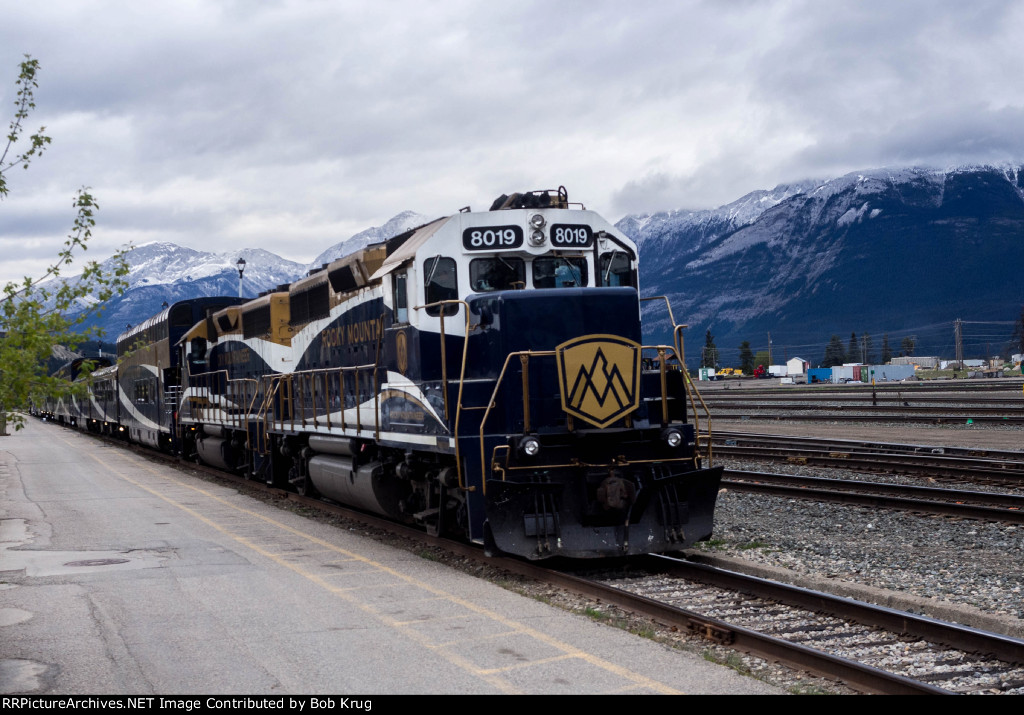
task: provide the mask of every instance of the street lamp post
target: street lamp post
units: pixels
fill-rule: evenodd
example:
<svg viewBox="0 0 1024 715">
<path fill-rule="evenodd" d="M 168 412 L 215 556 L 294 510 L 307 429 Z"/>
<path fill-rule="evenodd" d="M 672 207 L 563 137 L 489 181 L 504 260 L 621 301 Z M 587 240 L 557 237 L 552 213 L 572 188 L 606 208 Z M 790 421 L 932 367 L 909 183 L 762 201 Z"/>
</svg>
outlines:
<svg viewBox="0 0 1024 715">
<path fill-rule="evenodd" d="M 246 262 L 243 258 L 239 258 L 236 264 L 238 272 L 238 296 L 239 298 L 243 297 L 242 291 L 243 279 L 243 274 L 246 266 Z"/>
</svg>

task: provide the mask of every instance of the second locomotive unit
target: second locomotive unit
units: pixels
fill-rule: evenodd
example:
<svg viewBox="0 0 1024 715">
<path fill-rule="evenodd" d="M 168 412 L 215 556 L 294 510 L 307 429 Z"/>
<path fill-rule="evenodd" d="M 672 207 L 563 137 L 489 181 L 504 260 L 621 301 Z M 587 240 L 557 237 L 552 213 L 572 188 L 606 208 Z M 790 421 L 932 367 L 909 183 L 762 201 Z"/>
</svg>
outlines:
<svg viewBox="0 0 1024 715">
<path fill-rule="evenodd" d="M 177 429 L 185 456 L 401 520 L 418 523 L 435 533 L 460 533 L 495 550 L 531 558 L 615 556 L 677 550 L 709 537 L 722 468 L 703 467 L 679 345 L 643 346 L 635 244 L 600 216 L 568 201 L 564 189 L 501 197 L 489 212 L 463 212 L 436 220 L 334 262 L 300 280 L 242 305 L 226 307 L 193 326 L 180 340 L 182 377 Z"/>
</svg>

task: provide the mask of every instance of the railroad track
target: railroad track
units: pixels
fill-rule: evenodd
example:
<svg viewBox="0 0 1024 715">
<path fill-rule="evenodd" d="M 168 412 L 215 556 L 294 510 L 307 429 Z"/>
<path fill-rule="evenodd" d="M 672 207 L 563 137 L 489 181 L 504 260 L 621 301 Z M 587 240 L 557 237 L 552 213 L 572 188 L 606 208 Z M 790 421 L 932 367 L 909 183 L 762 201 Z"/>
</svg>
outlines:
<svg viewBox="0 0 1024 715">
<path fill-rule="evenodd" d="M 977 414 L 942 412 L 912 414 L 885 409 L 879 409 L 868 414 L 858 408 L 862 413 L 856 414 L 836 408 L 819 412 L 814 409 L 815 414 L 792 413 L 782 414 L 770 411 L 771 407 L 763 406 L 764 412 L 752 410 L 738 410 L 731 412 L 716 407 L 715 420 L 825 422 L 860 422 L 864 423 L 897 422 L 905 424 L 930 424 L 937 425 L 969 423 L 1015 425 L 1024 424 L 1024 414 Z"/>
<path fill-rule="evenodd" d="M 970 394 L 949 391 L 948 387 L 940 390 L 928 389 L 918 385 L 855 386 L 768 389 L 713 389 L 705 391 L 703 399 L 718 419 L 828 421 L 865 421 L 879 420 L 939 424 L 970 420 L 979 423 L 1019 424 L 1024 422 L 1024 395 L 1019 388 L 1012 390 L 1003 387 L 995 391 L 971 390 Z"/>
<path fill-rule="evenodd" d="M 820 448 L 838 451 L 848 451 L 852 450 L 864 452 L 919 454 L 942 454 L 954 456 L 983 457 L 1013 461 L 1024 460 L 1024 450 L 1001 450 L 973 447 L 943 446 L 874 441 L 861 439 L 845 439 L 826 437 L 783 435 L 770 433 L 734 432 L 726 430 L 715 430 L 713 435 L 716 445 L 725 443 L 794 446 L 815 446 Z"/>
<path fill-rule="evenodd" d="M 842 682 L 857 691 L 876 693 L 1024 693 L 1024 641 L 784 584 L 675 559 L 649 558 L 628 561 L 629 569 L 613 576 L 604 571 L 599 580 L 513 559 L 486 557 L 479 547 L 430 536 L 424 532 L 347 508 L 274 489 L 262 483 L 190 463 L 179 462 L 181 467 L 291 505 L 349 519 L 392 536 L 408 540 L 411 549 L 428 545 L 455 555 L 456 559 L 506 571 L 606 604 L 612 604 L 671 632 L 682 632 L 727 652 L 742 652 Z M 148 450 L 141 453 L 159 459 Z"/>
<path fill-rule="evenodd" d="M 972 491 L 819 477 L 734 470 L 726 470 L 721 485 L 726 488 L 775 496 L 834 502 L 872 507 L 907 510 L 917 512 L 1024 525 L 1024 495 Z"/>
<path fill-rule="evenodd" d="M 731 395 L 801 395 L 833 395 L 902 393 L 915 395 L 926 394 L 951 394 L 956 395 L 990 393 L 1002 393 L 1008 396 L 1023 397 L 1024 382 L 1021 378 L 993 380 L 966 380 L 903 382 L 894 383 L 880 382 L 873 386 L 869 384 L 842 384 L 786 385 L 768 386 L 750 378 L 738 380 L 727 380 L 700 385 L 704 396 Z"/>
<path fill-rule="evenodd" d="M 1024 641 L 904 612 L 716 568 L 664 557 L 644 559 L 642 576 L 627 572 L 599 577 L 600 585 L 626 595 L 601 590 L 604 598 L 625 608 L 642 609 L 652 618 L 701 634 L 715 641 L 766 658 L 774 658 L 826 677 L 835 677 L 863 692 L 894 694 L 927 693 L 1024 693 Z"/>
<path fill-rule="evenodd" d="M 731 412 L 742 414 L 759 410 L 766 410 L 774 412 L 834 412 L 842 410 L 855 410 L 859 412 L 871 414 L 899 415 L 901 417 L 950 417 L 965 418 L 979 416 L 1019 417 L 1024 415 L 1024 407 L 1018 404 L 997 406 L 964 404 L 953 406 L 946 404 L 939 406 L 917 406 L 894 404 L 886 404 L 874 405 L 869 403 L 828 401 L 832 404 L 793 402 L 777 402 L 756 405 L 745 402 L 739 403 L 705 400 L 714 415 L 721 417 L 722 413 Z"/>
<path fill-rule="evenodd" d="M 723 432 L 717 431 L 713 434 L 712 445 L 714 455 L 750 459 L 764 459 L 804 465 L 864 471 L 923 475 L 1016 487 L 1024 487 L 1024 452 L 943 447 L 815 438 Z"/>
<path fill-rule="evenodd" d="M 818 405 L 824 403 L 832 403 L 837 406 L 861 405 L 870 406 L 886 406 L 896 408 L 907 408 L 923 405 L 946 405 L 975 407 L 992 406 L 1009 409 L 1024 410 L 1024 396 L 1017 394 L 1003 394 L 983 397 L 967 396 L 951 393 L 941 395 L 922 395 L 905 390 L 878 394 L 863 392 L 854 393 L 834 392 L 776 393 L 764 394 L 721 391 L 703 395 L 709 406 L 755 405 L 784 405 L 788 403 L 807 405 Z"/>
</svg>

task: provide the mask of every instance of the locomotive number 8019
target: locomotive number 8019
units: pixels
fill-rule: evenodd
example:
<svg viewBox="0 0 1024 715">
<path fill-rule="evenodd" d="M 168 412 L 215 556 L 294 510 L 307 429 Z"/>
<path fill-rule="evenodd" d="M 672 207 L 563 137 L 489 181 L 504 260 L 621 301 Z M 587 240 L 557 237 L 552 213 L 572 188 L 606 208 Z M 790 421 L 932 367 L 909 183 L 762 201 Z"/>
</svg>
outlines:
<svg viewBox="0 0 1024 715">
<path fill-rule="evenodd" d="M 590 558 L 678 550 L 710 537 L 722 468 L 708 465 L 700 449 L 694 388 L 684 371 L 679 326 L 670 344 L 643 344 L 636 244 L 597 214 L 571 203 L 562 189 L 502 196 L 488 212 L 462 212 L 433 221 L 340 259 L 298 281 L 251 300 L 205 298 L 177 303 L 119 339 L 120 364 L 106 369 L 95 385 L 118 398 L 103 419 L 137 439 L 240 474 L 484 544 L 488 549 L 537 559 L 555 556 Z M 129 386 L 141 381 L 152 388 L 142 397 Z"/>
<path fill-rule="evenodd" d="M 468 228 L 463 233 L 463 247 L 470 251 L 518 248 L 523 244 L 523 229 L 519 226 L 496 226 L 483 228 Z"/>
</svg>

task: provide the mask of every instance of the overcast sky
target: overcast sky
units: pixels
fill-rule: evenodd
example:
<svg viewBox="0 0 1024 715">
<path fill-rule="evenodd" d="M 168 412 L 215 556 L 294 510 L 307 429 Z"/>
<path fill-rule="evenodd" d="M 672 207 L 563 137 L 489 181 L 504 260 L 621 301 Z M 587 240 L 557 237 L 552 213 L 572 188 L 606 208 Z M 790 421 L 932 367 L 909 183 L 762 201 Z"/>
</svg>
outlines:
<svg viewBox="0 0 1024 715">
<path fill-rule="evenodd" d="M 435 218 L 467 206 L 484 210 L 500 193 L 567 186 L 570 196 L 614 221 L 629 213 L 721 206 L 755 189 L 876 167 L 1020 161 L 1024 155 L 1023 2 L 797 0 L 785 1 L 476 2 L 195 0 L 191 2 L 0 0 L 0 121 L 10 122 L 19 62 L 29 53 L 42 65 L 29 132 L 44 124 L 53 146 L 27 170 L 8 171 L 9 197 L 0 204 L 0 281 L 37 273 L 52 258 L 73 220 L 72 199 L 79 186 L 90 186 L 101 207 L 90 257 L 104 258 L 122 243 L 165 240 L 219 252 L 257 246 L 304 263 L 332 244 L 407 209 Z"/>
</svg>

